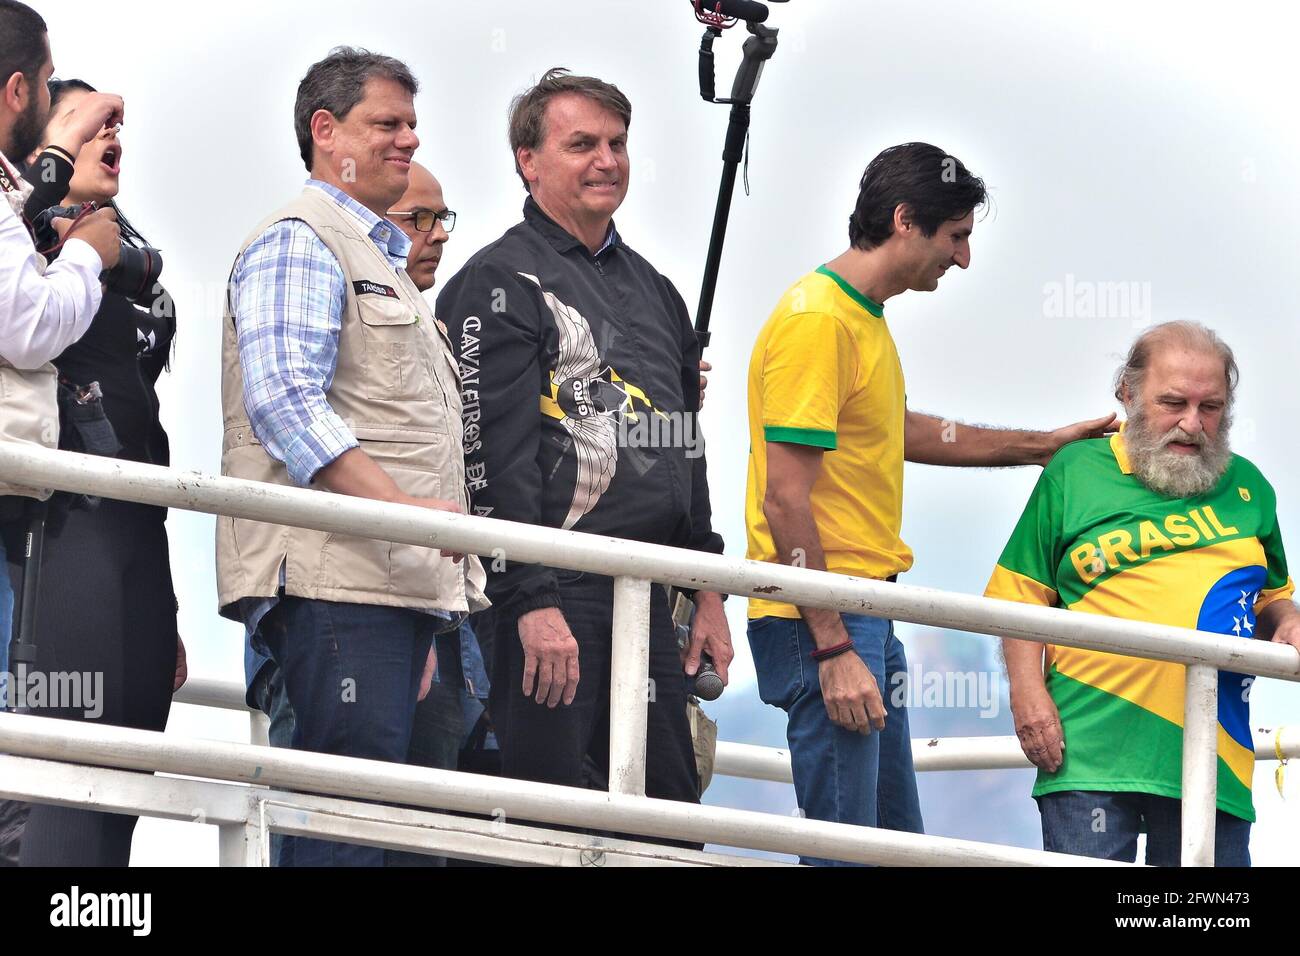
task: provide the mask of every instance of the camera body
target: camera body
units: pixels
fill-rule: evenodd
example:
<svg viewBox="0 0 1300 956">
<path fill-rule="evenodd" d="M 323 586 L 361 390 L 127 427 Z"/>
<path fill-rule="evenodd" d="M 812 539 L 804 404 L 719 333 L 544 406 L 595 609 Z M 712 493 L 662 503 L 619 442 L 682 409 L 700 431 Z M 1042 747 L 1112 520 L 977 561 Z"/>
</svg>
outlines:
<svg viewBox="0 0 1300 956">
<path fill-rule="evenodd" d="M 118 264 L 103 272 L 100 277 L 108 291 L 121 295 L 133 301 L 140 300 L 153 289 L 160 277 L 163 266 L 162 254 L 155 248 L 147 246 L 139 247 L 123 242 Z M 57 218 L 75 219 L 93 212 L 97 208 L 95 203 L 88 202 L 75 206 L 57 206 L 49 208 L 37 215 L 31 225 L 36 247 L 51 259 L 55 258 L 61 243 L 52 221 Z"/>
</svg>

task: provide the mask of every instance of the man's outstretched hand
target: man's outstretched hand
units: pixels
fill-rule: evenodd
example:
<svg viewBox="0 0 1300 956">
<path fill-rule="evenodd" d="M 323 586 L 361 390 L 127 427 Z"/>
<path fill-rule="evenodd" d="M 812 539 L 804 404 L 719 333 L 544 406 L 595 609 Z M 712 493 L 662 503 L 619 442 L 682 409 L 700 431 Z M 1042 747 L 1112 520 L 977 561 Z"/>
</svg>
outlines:
<svg viewBox="0 0 1300 956">
<path fill-rule="evenodd" d="M 1081 440 L 1106 437 L 1118 432 L 1117 415 L 1113 413 L 1105 417 L 1079 422 L 1056 429 L 1048 433 L 1045 449 L 1038 464 L 1045 466 L 1058 451 L 1067 444 Z"/>
</svg>

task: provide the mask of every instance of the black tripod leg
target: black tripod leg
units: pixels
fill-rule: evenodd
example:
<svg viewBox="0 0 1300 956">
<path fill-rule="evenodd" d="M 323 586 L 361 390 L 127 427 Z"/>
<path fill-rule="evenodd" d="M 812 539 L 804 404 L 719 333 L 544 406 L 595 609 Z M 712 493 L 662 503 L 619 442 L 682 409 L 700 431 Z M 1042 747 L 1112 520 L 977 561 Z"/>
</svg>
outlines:
<svg viewBox="0 0 1300 956">
<path fill-rule="evenodd" d="M 35 639 L 38 611 L 39 587 L 46 521 L 48 507 L 47 502 L 33 502 L 29 507 L 27 528 L 24 538 L 24 553 L 22 561 L 21 591 L 16 607 L 18 617 L 11 649 L 12 664 L 11 668 L 14 686 L 10 697 L 21 701 L 20 686 L 25 686 L 27 675 L 35 666 L 37 649 Z"/>
</svg>

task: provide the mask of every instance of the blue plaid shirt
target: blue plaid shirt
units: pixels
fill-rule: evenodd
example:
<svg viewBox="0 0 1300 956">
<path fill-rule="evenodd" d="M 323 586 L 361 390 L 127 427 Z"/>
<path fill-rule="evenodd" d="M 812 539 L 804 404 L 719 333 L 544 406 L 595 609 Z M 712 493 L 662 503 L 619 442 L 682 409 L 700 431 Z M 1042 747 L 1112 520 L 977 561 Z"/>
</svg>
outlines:
<svg viewBox="0 0 1300 956">
<path fill-rule="evenodd" d="M 255 436 L 272 456 L 285 464 L 293 483 L 308 486 L 317 472 L 359 443 L 325 398 L 336 372 L 339 337 L 346 300 L 346 281 L 341 265 L 313 230 L 302 221 L 290 220 L 272 225 L 245 250 L 233 267 L 231 295 L 238 333 L 238 347 L 244 379 L 244 404 Z M 404 269 L 411 241 L 397 226 L 378 216 L 332 185 L 310 179 L 306 185 L 322 191 L 358 220 L 395 270 Z"/>
</svg>

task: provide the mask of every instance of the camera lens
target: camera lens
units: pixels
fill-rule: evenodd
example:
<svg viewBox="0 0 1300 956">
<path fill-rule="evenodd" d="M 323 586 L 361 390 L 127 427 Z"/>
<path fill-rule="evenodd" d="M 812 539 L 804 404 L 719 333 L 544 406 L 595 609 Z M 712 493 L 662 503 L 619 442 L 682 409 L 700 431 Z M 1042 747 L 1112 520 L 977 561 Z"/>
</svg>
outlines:
<svg viewBox="0 0 1300 956">
<path fill-rule="evenodd" d="M 123 243 L 118 264 L 103 274 L 108 290 L 134 301 L 143 298 L 159 280 L 164 263 L 159 251 L 151 247 L 136 248 Z"/>
</svg>

